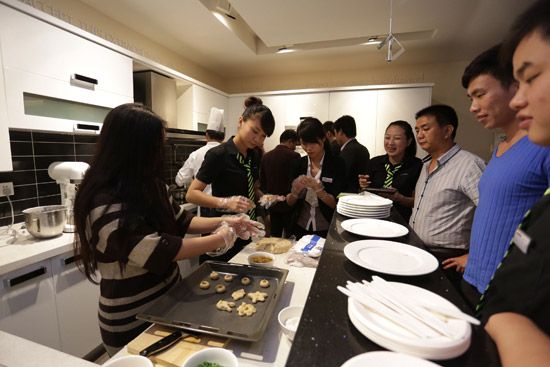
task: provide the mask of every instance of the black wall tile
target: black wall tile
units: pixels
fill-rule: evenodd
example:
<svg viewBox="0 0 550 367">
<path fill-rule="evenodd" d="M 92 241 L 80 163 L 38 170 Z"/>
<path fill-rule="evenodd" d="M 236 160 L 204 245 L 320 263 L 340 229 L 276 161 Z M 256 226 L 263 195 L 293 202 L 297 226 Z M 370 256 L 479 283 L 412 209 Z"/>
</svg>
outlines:
<svg viewBox="0 0 550 367">
<path fill-rule="evenodd" d="M 10 144 L 11 152 L 12 156 L 32 156 L 33 154 L 33 147 L 31 142 L 20 142 L 16 141 L 14 142 L 10 142 Z"/>
<path fill-rule="evenodd" d="M 0 218 L 0 226 L 6 226 L 11 224 L 12 220 L 11 221 L 11 216 L 3 218 Z M 24 215 L 21 214 L 14 217 L 14 223 L 17 223 L 24 222 Z"/>
<path fill-rule="evenodd" d="M 14 201 L 35 198 L 38 196 L 37 191 L 37 186 L 34 184 L 29 184 L 31 185 L 26 185 L 14 186 L 14 195 L 10 196 L 10 200 Z M 7 202 L 7 198 L 5 197 L 0 197 L 0 202 Z"/>
<path fill-rule="evenodd" d="M 93 156 L 94 155 L 77 155 L 76 157 L 76 161 L 83 162 L 90 164 L 92 164 L 91 163 Z"/>
<path fill-rule="evenodd" d="M 26 157 L 16 156 L 18 157 L 12 157 L 12 161 L 13 169 L 14 171 L 29 170 L 35 170 L 34 159 L 32 156 Z"/>
<path fill-rule="evenodd" d="M 47 168 L 46 170 L 37 170 L 36 173 L 36 182 L 39 183 L 43 183 L 56 182 L 49 176 Z"/>
<path fill-rule="evenodd" d="M 59 195 L 53 195 L 55 196 L 40 197 L 38 198 L 39 204 L 40 206 L 53 205 L 60 205 L 61 203 L 61 196 Z"/>
<path fill-rule="evenodd" d="M 14 210 L 15 215 L 21 214 L 23 210 L 32 207 L 38 206 L 38 201 L 36 197 L 32 199 L 13 201 L 12 203 Z M 9 203 L 5 202 L 0 204 L 0 218 L 9 217 L 11 218 L 11 214 L 10 207 Z"/>
<path fill-rule="evenodd" d="M 13 182 L 14 186 L 31 184 L 35 183 L 35 172 L 31 170 L 29 171 L 24 171 L 4 172 L 0 172 L 0 182 Z"/>
<path fill-rule="evenodd" d="M 10 141 L 30 141 L 32 140 L 30 131 L 25 131 L 10 129 L 9 131 Z"/>
<path fill-rule="evenodd" d="M 74 156 L 75 152 L 73 143 L 46 143 L 34 142 L 34 154 L 38 156 L 51 155 L 57 155 Z"/>
<path fill-rule="evenodd" d="M 73 156 L 41 156 L 39 157 L 35 157 L 36 170 L 37 169 L 48 169 L 49 165 L 54 162 L 61 161 L 61 162 L 66 161 L 75 161 L 75 157 Z"/>
<path fill-rule="evenodd" d="M 40 183 L 37 185 L 38 191 L 38 196 L 40 197 L 54 195 L 60 195 L 60 188 L 59 184 L 55 183 Z"/>
<path fill-rule="evenodd" d="M 75 135 L 74 137 L 74 141 L 77 143 L 95 143 L 98 141 L 99 135 Z"/>
<path fill-rule="evenodd" d="M 32 132 L 32 138 L 35 143 L 38 142 L 64 142 L 73 143 L 74 141 L 74 136 L 71 134 L 52 133 L 46 132 Z"/>
<path fill-rule="evenodd" d="M 76 155 L 92 155 L 95 153 L 95 149 L 96 145 L 95 144 L 83 143 L 76 143 L 75 146 Z"/>
</svg>

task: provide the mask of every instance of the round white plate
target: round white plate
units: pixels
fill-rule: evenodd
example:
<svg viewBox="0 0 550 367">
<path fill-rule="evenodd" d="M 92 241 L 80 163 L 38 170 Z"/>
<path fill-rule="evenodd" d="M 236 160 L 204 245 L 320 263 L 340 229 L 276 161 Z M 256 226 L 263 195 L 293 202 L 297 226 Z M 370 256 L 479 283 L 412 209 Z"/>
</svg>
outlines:
<svg viewBox="0 0 550 367">
<path fill-rule="evenodd" d="M 348 298 L 348 315 L 353 324 L 361 333 L 374 342 L 383 347 L 393 351 L 410 354 L 422 358 L 441 360 L 454 358 L 462 354 L 469 348 L 471 340 L 471 325 L 464 320 L 450 319 L 445 322 L 453 334 L 452 338 L 444 336 L 422 339 L 413 334 L 406 329 L 390 321 L 383 316 L 369 309 L 358 302 Z M 393 286 L 399 289 L 405 298 L 420 298 L 441 307 L 458 310 L 456 306 L 439 295 L 422 288 L 403 283 L 392 282 Z"/>
<path fill-rule="evenodd" d="M 438 268 L 438 262 L 436 258 L 428 252 L 413 246 L 397 242 L 381 240 L 363 240 L 352 242 L 345 246 L 344 251 L 345 256 L 351 261 L 358 265 L 367 269 L 387 274 L 411 276 L 427 274 L 432 272 Z"/>
<path fill-rule="evenodd" d="M 384 351 L 377 351 L 375 352 L 370 352 L 361 354 L 354 357 L 345 362 L 341 367 L 378 367 L 380 366 L 389 367 L 442 367 L 441 366 L 429 361 L 428 361 L 404 354 Z"/>
<path fill-rule="evenodd" d="M 378 214 L 357 214 L 351 213 L 342 209 L 337 209 L 338 213 L 351 218 L 367 218 L 365 217 L 374 218 L 385 218 L 389 217 L 390 213 L 389 212 Z"/>
<path fill-rule="evenodd" d="M 351 205 L 363 207 L 375 207 L 392 205 L 394 203 L 390 200 L 373 194 L 369 194 L 367 195 L 355 195 L 345 196 L 339 199 L 339 201 L 347 205 Z"/>
<path fill-rule="evenodd" d="M 348 211 L 366 213 L 386 212 L 387 212 L 391 210 L 391 207 L 383 208 L 375 208 L 371 209 L 367 208 L 351 208 L 344 205 L 338 205 L 338 208 L 340 208 Z"/>
<path fill-rule="evenodd" d="M 369 217 L 370 216 L 388 215 L 392 212 L 390 210 L 386 210 L 369 212 L 356 211 L 343 208 L 338 208 L 339 212 L 340 212 L 357 216 Z"/>
<path fill-rule="evenodd" d="M 342 228 L 349 232 L 363 236 L 386 238 L 400 237 L 405 235 L 410 231 L 404 226 L 393 222 L 369 218 L 363 218 L 359 219 L 354 219 L 346 220 L 341 223 Z"/>
</svg>

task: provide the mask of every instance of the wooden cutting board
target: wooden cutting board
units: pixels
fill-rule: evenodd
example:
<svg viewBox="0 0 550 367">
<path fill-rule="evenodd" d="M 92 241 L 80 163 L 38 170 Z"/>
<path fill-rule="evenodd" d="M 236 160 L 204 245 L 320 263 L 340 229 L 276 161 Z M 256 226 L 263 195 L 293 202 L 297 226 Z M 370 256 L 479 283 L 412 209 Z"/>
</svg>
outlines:
<svg viewBox="0 0 550 367">
<path fill-rule="evenodd" d="M 187 358 L 197 351 L 210 347 L 224 347 L 229 343 L 229 339 L 212 336 L 200 335 L 200 338 L 188 337 L 180 340 L 167 350 L 149 357 L 152 361 L 158 365 L 170 367 L 181 367 Z M 138 354 L 141 350 L 173 332 L 176 329 L 154 324 L 127 345 L 127 351 L 131 354 Z"/>
</svg>

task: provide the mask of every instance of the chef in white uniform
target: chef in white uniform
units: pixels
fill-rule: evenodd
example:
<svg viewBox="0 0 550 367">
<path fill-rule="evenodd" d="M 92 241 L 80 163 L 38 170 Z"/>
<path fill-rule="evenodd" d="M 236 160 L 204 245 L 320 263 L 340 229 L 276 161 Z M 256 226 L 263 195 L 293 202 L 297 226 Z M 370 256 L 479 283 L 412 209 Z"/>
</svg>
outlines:
<svg viewBox="0 0 550 367">
<path fill-rule="evenodd" d="M 198 172 L 201 166 L 207 151 L 223 142 L 225 135 L 225 129 L 223 123 L 223 118 L 224 110 L 212 106 L 205 135 L 207 144 L 191 153 L 180 170 L 178 172 L 175 179 L 176 184 L 181 187 L 189 185 Z M 204 192 L 211 194 L 211 186 L 209 185 L 205 188 Z"/>
</svg>

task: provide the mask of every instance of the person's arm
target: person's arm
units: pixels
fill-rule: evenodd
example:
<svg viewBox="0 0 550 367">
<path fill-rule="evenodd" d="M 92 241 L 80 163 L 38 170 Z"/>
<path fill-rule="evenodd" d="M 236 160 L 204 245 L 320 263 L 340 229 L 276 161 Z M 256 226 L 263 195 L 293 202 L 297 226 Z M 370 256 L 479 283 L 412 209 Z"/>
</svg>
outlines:
<svg viewBox="0 0 550 367">
<path fill-rule="evenodd" d="M 193 180 L 194 175 L 193 170 L 192 168 L 195 157 L 196 156 L 192 153 L 185 162 L 178 172 L 175 178 L 175 180 L 176 184 L 180 187 L 187 185 Z"/>
<path fill-rule="evenodd" d="M 202 192 L 207 185 L 203 182 L 197 179 L 194 179 L 189 188 L 186 195 L 186 200 L 191 203 L 204 207 L 209 208 L 226 209 L 233 212 L 247 212 L 250 208 L 250 203 L 247 198 L 240 196 L 235 196 L 224 198 L 216 197 Z"/>
<path fill-rule="evenodd" d="M 443 268 L 444 269 L 448 269 L 453 267 L 457 268 L 455 270 L 460 273 L 463 273 L 467 264 L 468 258 L 468 254 L 464 254 L 464 255 L 456 257 L 449 258 L 447 259 L 442 262 Z"/>
<path fill-rule="evenodd" d="M 503 367 L 528 366 L 542 366 L 547 365 L 550 360 L 550 338 L 541 330 L 528 318 L 520 314 L 509 312 L 493 314 L 488 320 L 485 329 L 494 341 L 497 347 L 501 361 Z"/>
<path fill-rule="evenodd" d="M 213 251 L 221 247 L 225 246 L 225 242 L 224 237 L 222 233 L 217 233 L 211 235 L 200 237 L 191 237 L 183 238 L 181 244 L 180 248 L 173 261 L 175 261 L 192 258 L 203 254 L 207 252 Z"/>
<path fill-rule="evenodd" d="M 317 198 L 323 202 L 328 206 L 333 209 L 336 208 L 336 199 L 333 195 L 329 193 L 321 186 L 321 187 L 316 189 L 315 192 L 317 196 Z"/>
<path fill-rule="evenodd" d="M 414 190 L 411 197 L 406 196 L 402 194 L 398 191 L 396 191 L 396 192 L 387 196 L 387 197 L 393 201 L 398 203 L 403 206 L 406 207 L 412 208 L 414 205 Z"/>
</svg>

